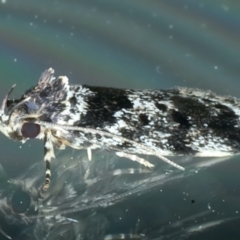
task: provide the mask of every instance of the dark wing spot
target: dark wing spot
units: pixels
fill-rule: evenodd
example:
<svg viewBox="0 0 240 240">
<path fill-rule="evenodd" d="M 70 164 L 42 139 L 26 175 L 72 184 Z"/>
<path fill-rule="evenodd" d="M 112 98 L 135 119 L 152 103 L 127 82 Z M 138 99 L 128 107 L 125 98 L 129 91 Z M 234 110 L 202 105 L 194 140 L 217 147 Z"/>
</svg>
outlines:
<svg viewBox="0 0 240 240">
<path fill-rule="evenodd" d="M 63 111 L 66 107 L 67 106 L 63 103 L 59 102 L 54 102 L 53 104 L 52 102 L 51 108 L 55 111 Z"/>
<path fill-rule="evenodd" d="M 121 136 L 126 138 L 129 139 L 134 139 L 134 137 L 135 137 L 137 132 L 135 131 L 137 130 L 132 130 L 124 128 L 121 128 L 120 130 Z"/>
<path fill-rule="evenodd" d="M 81 126 L 102 127 L 106 125 L 113 124 L 116 122 L 116 117 L 113 115 L 119 110 L 132 108 L 133 106 L 132 102 L 129 100 L 125 90 L 119 89 L 99 87 L 85 86 L 91 90 L 94 94 L 93 96 L 89 96 L 86 100 L 88 105 L 87 114 L 81 117 L 81 121 L 75 124 Z"/>
<path fill-rule="evenodd" d="M 229 119 L 233 119 L 237 120 L 238 118 L 232 109 L 226 106 L 221 104 L 218 104 L 214 106 L 222 111 L 221 112 L 220 114 L 224 117 Z"/>
<path fill-rule="evenodd" d="M 75 96 L 74 96 L 70 98 L 69 101 L 71 105 L 75 106 L 77 102 L 77 100 Z"/>
<path fill-rule="evenodd" d="M 128 149 L 132 147 L 132 144 L 128 142 L 124 142 L 121 144 L 116 145 L 116 147 L 114 148 L 121 150 Z"/>
<path fill-rule="evenodd" d="M 179 96 L 174 96 L 170 99 L 172 100 L 174 105 L 178 110 L 178 111 L 187 116 L 191 116 L 192 118 L 199 119 L 207 118 L 211 116 L 211 109 L 210 109 L 205 105 L 199 101 L 197 100 L 199 99 L 190 98 Z"/>
<path fill-rule="evenodd" d="M 22 126 L 21 132 L 22 132 L 23 137 L 28 138 L 34 138 L 38 136 L 40 132 L 40 125 L 38 124 L 33 123 L 29 122 L 25 123 Z"/>
<path fill-rule="evenodd" d="M 167 110 L 167 106 L 163 104 L 157 103 L 155 103 L 155 105 L 157 108 L 163 112 L 166 112 Z"/>
<path fill-rule="evenodd" d="M 173 150 L 176 155 L 181 154 L 188 155 L 192 155 L 196 154 L 197 151 L 194 150 L 190 147 L 186 146 L 186 143 L 184 141 L 187 131 L 187 129 L 186 128 L 179 131 L 178 130 L 175 134 L 168 138 L 168 141 L 169 145 L 173 147 Z"/>
<path fill-rule="evenodd" d="M 42 98 L 44 98 L 50 95 L 48 94 L 51 94 L 51 90 L 52 90 L 50 86 L 46 86 L 39 94 L 39 96 Z"/>
<path fill-rule="evenodd" d="M 128 109 L 133 107 L 133 103 L 129 100 L 125 90 L 121 89 L 109 88 L 103 87 L 99 87 L 85 86 L 88 88 L 93 92 L 95 93 L 95 95 L 91 97 L 89 97 L 89 108 L 99 110 L 104 107 L 105 108 L 111 111 L 117 111 L 123 109 Z"/>
<path fill-rule="evenodd" d="M 221 104 L 216 104 L 215 107 L 220 110 L 220 113 L 216 116 L 212 117 L 210 122 L 209 125 L 210 128 L 221 131 L 223 130 L 227 133 L 228 132 L 235 132 L 235 130 L 236 130 L 234 126 L 238 124 L 238 117 L 234 112 L 233 110 L 226 106 Z"/>
<path fill-rule="evenodd" d="M 148 125 L 149 123 L 148 116 L 145 114 L 140 114 L 139 117 L 140 123 L 143 125 Z"/>
<path fill-rule="evenodd" d="M 180 126 L 188 128 L 190 127 L 190 124 L 188 120 L 186 115 L 185 115 L 180 112 L 173 110 L 172 113 L 172 117 L 173 121 L 174 121 L 180 124 Z"/>
<path fill-rule="evenodd" d="M 71 113 L 75 114 L 76 110 L 72 108 L 70 110 Z"/>
</svg>

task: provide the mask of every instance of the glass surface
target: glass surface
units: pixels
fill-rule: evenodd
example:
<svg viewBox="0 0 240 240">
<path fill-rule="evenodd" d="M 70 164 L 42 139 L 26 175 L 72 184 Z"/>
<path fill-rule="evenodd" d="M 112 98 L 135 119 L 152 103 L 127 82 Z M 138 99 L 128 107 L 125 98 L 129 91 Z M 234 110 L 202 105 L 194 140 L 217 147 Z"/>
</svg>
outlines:
<svg viewBox="0 0 240 240">
<path fill-rule="evenodd" d="M 180 86 L 210 90 L 218 94 L 239 97 L 240 55 L 240 5 L 239 1 L 217 0 L 204 0 L 200 1 L 182 0 L 161 1 L 147 0 L 62 0 L 55 1 L 12 0 L 0 0 L 0 95 L 2 99 L 13 84 L 18 84 L 11 96 L 17 99 L 28 89 L 36 84 L 41 73 L 49 67 L 54 68 L 57 76 L 67 75 L 71 84 L 85 84 L 112 87 L 143 89 L 164 89 Z M 10 140 L 0 134 L 1 165 L 0 212 L 0 239 L 112 239 L 119 239 L 118 234 L 126 234 L 125 239 L 177 239 L 240 239 L 240 207 L 240 194 L 239 155 L 228 158 L 210 159 L 175 157 L 174 160 L 188 169 L 183 173 L 152 157 L 146 157 L 156 165 L 153 172 L 138 173 L 143 168 L 136 163 L 115 156 L 114 152 L 100 151 L 93 151 L 93 161 L 88 163 L 86 150 L 69 150 L 57 151 L 57 157 L 52 163 L 53 178 L 49 195 L 40 196 L 39 189 L 44 180 L 43 142 L 35 140 L 28 141 L 24 144 Z M 127 173 L 129 168 L 137 169 L 134 174 Z M 119 168 L 123 174 L 115 174 Z"/>
</svg>

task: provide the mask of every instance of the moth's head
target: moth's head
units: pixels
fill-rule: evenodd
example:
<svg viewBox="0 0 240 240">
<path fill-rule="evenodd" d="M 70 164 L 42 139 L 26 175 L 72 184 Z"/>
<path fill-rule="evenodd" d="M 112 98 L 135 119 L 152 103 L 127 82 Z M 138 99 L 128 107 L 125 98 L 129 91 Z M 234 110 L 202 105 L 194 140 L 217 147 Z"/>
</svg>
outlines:
<svg viewBox="0 0 240 240">
<path fill-rule="evenodd" d="M 11 108 L 7 107 L 8 98 L 10 94 L 15 86 L 14 84 L 6 96 L 3 100 L 0 111 L 0 132 L 1 132 L 6 136 L 11 139 L 18 140 L 23 142 L 30 138 L 35 138 L 40 135 L 41 131 L 41 128 L 39 124 L 35 124 L 34 121 L 38 118 L 30 117 L 24 118 L 22 113 L 18 111 L 17 111 L 19 106 L 20 107 L 25 104 L 27 104 L 28 106 L 27 100 L 29 99 L 25 99 L 14 104 L 10 107 Z"/>
<path fill-rule="evenodd" d="M 54 104 L 64 101 L 67 97 L 69 90 L 68 77 L 60 77 L 56 79 L 54 76 L 54 71 L 51 67 L 43 72 L 39 79 L 38 84 L 34 87 L 25 92 L 21 98 L 17 100 L 10 100 L 9 96 L 15 86 L 12 87 L 3 100 L 0 110 L 0 131 L 6 136 L 11 139 L 21 141 L 23 142 L 30 138 L 37 138 L 41 139 L 44 138 L 45 130 L 48 129 L 55 128 L 51 125 L 46 125 L 49 121 L 49 113 L 55 110 Z M 43 123 L 38 124 L 41 120 Z M 44 121 L 47 123 L 44 126 Z"/>
</svg>

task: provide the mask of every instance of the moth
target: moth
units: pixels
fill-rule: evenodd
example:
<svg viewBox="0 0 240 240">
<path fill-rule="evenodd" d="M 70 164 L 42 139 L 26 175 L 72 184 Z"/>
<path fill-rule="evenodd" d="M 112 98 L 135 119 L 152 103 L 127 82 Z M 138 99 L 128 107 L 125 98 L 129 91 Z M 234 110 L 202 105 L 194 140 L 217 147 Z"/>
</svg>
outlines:
<svg viewBox="0 0 240 240">
<path fill-rule="evenodd" d="M 140 155 L 153 155 L 181 170 L 185 169 L 164 156 L 190 155 L 197 156 L 224 156 L 238 153 L 240 149 L 240 125 L 239 121 L 240 111 L 240 101 L 233 97 L 221 97 L 211 92 L 194 89 L 178 88 L 167 90 L 144 90 L 122 89 L 81 85 L 69 85 L 67 76 L 54 77 L 54 70 L 50 68 L 42 73 L 37 85 L 27 91 L 17 100 L 9 99 L 9 96 L 15 85 L 10 90 L 4 99 L 0 111 L 0 131 L 9 138 L 23 142 L 32 138 L 44 139 L 44 158 L 46 165 L 45 182 L 43 186 L 45 192 L 49 187 L 51 174 L 50 167 L 51 160 L 54 156 L 54 147 L 63 149 L 67 146 L 77 149 L 86 149 L 90 160 L 92 156 L 92 150 L 98 148 L 114 151 L 118 156 L 130 159 L 151 168 L 152 164 Z"/>
</svg>

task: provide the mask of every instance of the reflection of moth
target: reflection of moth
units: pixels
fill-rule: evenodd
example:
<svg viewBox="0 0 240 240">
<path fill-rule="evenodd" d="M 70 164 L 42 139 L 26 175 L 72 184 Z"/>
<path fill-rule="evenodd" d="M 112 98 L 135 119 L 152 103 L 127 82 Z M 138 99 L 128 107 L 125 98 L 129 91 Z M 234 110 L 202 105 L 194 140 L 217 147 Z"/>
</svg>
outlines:
<svg viewBox="0 0 240 240">
<path fill-rule="evenodd" d="M 0 239 L 49 240 L 81 240 L 117 240 L 121 239 L 130 240 L 149 240 L 164 239 L 179 240 L 179 236 L 183 239 L 195 239 L 196 234 L 210 235 L 206 232 L 209 228 L 211 233 L 215 226 L 224 227 L 226 222 L 235 227 L 239 221 L 231 222 L 240 218 L 236 212 L 239 205 L 239 197 L 237 192 L 226 195 L 230 186 L 225 184 L 228 168 L 221 168 L 220 176 L 215 170 L 199 171 L 196 175 L 194 170 L 186 173 L 182 171 L 165 172 L 158 163 L 152 172 L 145 169 L 130 169 L 131 163 L 115 157 L 110 153 L 104 152 L 104 158 L 99 150 L 97 150 L 96 161 L 89 161 L 85 154 L 74 151 L 73 155 L 58 156 L 58 161 L 53 161 L 53 168 L 51 181 L 52 185 L 47 192 L 41 192 L 43 172 L 40 172 L 43 163 L 39 162 L 29 167 L 23 175 L 10 180 L 7 176 L 3 179 L 4 175 L 0 167 L 0 218 L 1 222 L 0 231 Z M 192 161 L 186 166 L 192 169 L 198 167 L 198 162 Z M 193 197 L 196 201 L 193 206 L 191 202 Z M 231 185 L 231 189 L 236 189 L 235 185 Z M 209 194 L 202 194 L 203 190 Z"/>
<path fill-rule="evenodd" d="M 0 129 L 8 138 L 19 140 L 23 142 L 30 138 L 44 139 L 45 144 L 46 178 L 43 190 L 48 189 L 50 181 L 50 161 L 54 154 L 53 146 L 62 149 L 66 146 L 79 149 L 84 148 L 88 150 L 89 159 L 91 159 L 91 149 L 100 148 L 115 151 L 118 156 L 125 157 L 138 162 L 148 167 L 154 167 L 151 163 L 136 155 L 141 154 L 153 155 L 184 171 L 184 168 L 164 157 L 174 155 L 215 156 L 229 155 L 239 152 L 240 130 L 239 126 L 240 104 L 237 99 L 230 97 L 221 97 L 209 92 L 191 89 L 179 88 L 168 90 L 141 90 L 119 89 L 81 85 L 73 86 L 69 85 L 67 77 L 53 78 L 54 70 L 50 68 L 41 75 L 38 85 L 30 89 L 19 100 L 9 100 L 7 95 L 3 102 L 0 114 Z"/>
<path fill-rule="evenodd" d="M 122 201 L 127 201 L 133 198 L 139 199 L 138 194 L 145 194 L 153 190 L 153 187 L 163 185 L 169 181 L 181 178 L 180 174 L 177 176 L 171 176 L 161 172 L 147 171 L 143 169 L 117 168 L 115 166 L 119 159 L 108 158 L 105 154 L 105 159 L 98 158 L 97 161 L 89 161 L 75 152 L 73 157 L 66 156 L 59 157 L 59 161 L 53 163 L 54 169 L 52 175 L 52 184 L 55 185 L 46 192 L 41 192 L 42 182 L 41 163 L 35 164 L 28 169 L 24 175 L 14 179 L 1 179 L 0 198 L 0 217 L 1 221 L 0 240 L 3 234 L 7 239 L 35 239 L 43 240 L 64 239 L 73 240 L 80 239 L 91 240 L 112 239 L 104 235 L 111 233 L 118 239 L 116 233 L 120 233 L 115 228 L 118 224 L 109 220 L 114 214 L 114 207 L 121 209 L 126 216 L 123 221 L 127 221 L 127 216 L 129 216 L 137 222 L 139 216 L 137 211 L 135 216 L 133 211 L 126 212 L 126 207 L 120 207 Z M 121 239 L 130 239 L 125 237 L 123 233 Z M 110 229 L 115 229 L 117 232 L 110 232 Z M 140 234 L 132 229 L 132 233 Z M 143 239 L 139 236 L 133 239 Z M 129 202 L 129 207 L 131 210 L 131 205 Z M 127 234 L 130 232 L 122 232 Z"/>
</svg>

